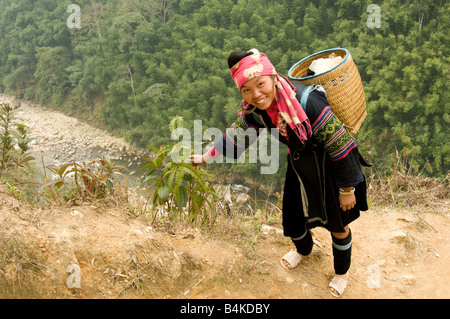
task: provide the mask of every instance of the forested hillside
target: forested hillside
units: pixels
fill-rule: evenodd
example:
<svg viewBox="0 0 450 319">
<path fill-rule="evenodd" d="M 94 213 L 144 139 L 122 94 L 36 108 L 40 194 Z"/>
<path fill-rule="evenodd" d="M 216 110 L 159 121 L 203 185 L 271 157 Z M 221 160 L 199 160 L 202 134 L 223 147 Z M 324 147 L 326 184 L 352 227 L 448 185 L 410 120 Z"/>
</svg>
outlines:
<svg viewBox="0 0 450 319">
<path fill-rule="evenodd" d="M 128 0 L 119 1 L 78 0 L 80 29 L 66 21 L 74 12 L 66 10 L 73 1 L 29 0 L 0 0 L 0 91 L 43 103 L 71 114 L 89 114 L 111 130 L 140 146 L 166 144 L 172 142 L 168 123 L 176 115 L 183 117 L 186 126 L 192 128 L 194 120 L 203 120 L 203 128 L 216 127 L 222 130 L 237 116 L 240 98 L 229 74 L 226 59 L 232 50 L 256 48 L 267 54 L 280 73 L 285 74 L 293 64 L 310 54 L 327 48 L 342 47 L 349 49 L 360 71 L 366 95 L 368 115 L 357 137 L 362 151 L 382 174 L 396 161 L 396 151 L 415 169 L 425 175 L 444 176 L 450 169 L 450 148 L 447 138 L 450 134 L 449 92 L 448 88 L 450 60 L 449 49 L 450 3 L 443 0 L 388 0 L 382 1 L 332 0 L 284 0 L 280 1 L 254 0 Z M 256 164 L 248 171 L 256 173 Z"/>
</svg>

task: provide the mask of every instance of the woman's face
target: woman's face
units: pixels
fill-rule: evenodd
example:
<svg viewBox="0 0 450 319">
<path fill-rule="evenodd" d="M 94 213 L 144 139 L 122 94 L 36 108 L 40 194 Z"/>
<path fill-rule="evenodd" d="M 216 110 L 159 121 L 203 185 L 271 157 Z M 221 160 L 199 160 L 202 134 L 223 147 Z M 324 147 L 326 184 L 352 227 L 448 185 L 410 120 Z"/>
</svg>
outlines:
<svg viewBox="0 0 450 319">
<path fill-rule="evenodd" d="M 259 76 L 248 81 L 243 84 L 240 90 L 242 95 L 243 99 L 250 104 L 262 110 L 267 110 L 271 105 L 275 98 L 275 87 L 273 78 L 269 75 L 265 76 Z"/>
</svg>

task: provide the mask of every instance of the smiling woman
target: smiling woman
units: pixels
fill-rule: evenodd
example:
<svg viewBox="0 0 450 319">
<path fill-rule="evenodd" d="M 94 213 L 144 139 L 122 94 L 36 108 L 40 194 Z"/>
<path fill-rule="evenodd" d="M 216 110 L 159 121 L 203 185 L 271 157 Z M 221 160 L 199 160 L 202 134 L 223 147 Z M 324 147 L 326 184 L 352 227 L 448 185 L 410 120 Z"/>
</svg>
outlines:
<svg viewBox="0 0 450 319">
<path fill-rule="evenodd" d="M 238 158 L 257 138 L 248 139 L 245 132 L 253 129 L 258 135 L 265 129 L 277 130 L 280 141 L 288 146 L 288 166 L 283 198 L 283 219 L 284 235 L 291 238 L 296 249 L 283 256 L 281 263 L 287 270 L 297 266 L 304 256 L 310 255 L 313 245 L 312 237 L 309 229 L 320 226 L 330 231 L 333 244 L 334 266 L 336 275 L 330 283 L 329 288 L 332 295 L 340 297 L 347 286 L 348 272 L 350 266 L 352 239 L 348 224 L 359 217 L 360 210 L 367 210 L 366 188 L 365 179 L 361 169 L 360 155 L 355 141 L 332 111 L 321 87 L 314 87 L 305 102 L 301 98 L 306 87 L 299 83 L 293 83 L 277 72 L 265 54 L 254 49 L 246 52 L 237 51 L 230 54 L 228 62 L 232 79 L 242 95 L 242 108 L 239 112 L 239 117 L 209 151 L 202 155 L 191 155 L 192 163 L 208 162 L 222 154 L 227 157 Z"/>
<path fill-rule="evenodd" d="M 275 80 L 270 76 L 259 76 L 255 78 L 250 80 L 249 80 L 242 86 L 240 90 L 243 98 L 247 103 L 254 105 L 261 110 L 266 110 L 270 107 L 276 105 L 275 100 Z"/>
</svg>

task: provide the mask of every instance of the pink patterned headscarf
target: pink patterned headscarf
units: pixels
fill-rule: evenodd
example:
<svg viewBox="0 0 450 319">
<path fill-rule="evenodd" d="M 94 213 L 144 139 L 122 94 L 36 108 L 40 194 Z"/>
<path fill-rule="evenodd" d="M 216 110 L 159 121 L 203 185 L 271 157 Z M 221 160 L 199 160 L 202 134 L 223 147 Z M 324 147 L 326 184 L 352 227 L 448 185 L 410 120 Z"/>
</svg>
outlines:
<svg viewBox="0 0 450 319">
<path fill-rule="evenodd" d="M 245 57 L 230 69 L 231 76 L 239 90 L 245 82 L 256 77 L 266 75 L 272 75 L 276 77 L 276 100 L 279 118 L 278 123 L 282 120 L 294 131 L 302 143 L 312 134 L 311 126 L 308 118 L 305 112 L 296 98 L 296 94 L 284 77 L 277 73 L 274 67 L 265 54 L 259 52 Z M 247 109 L 250 103 L 244 101 L 243 100 L 244 108 Z M 286 132 L 279 131 L 283 134 Z"/>
</svg>

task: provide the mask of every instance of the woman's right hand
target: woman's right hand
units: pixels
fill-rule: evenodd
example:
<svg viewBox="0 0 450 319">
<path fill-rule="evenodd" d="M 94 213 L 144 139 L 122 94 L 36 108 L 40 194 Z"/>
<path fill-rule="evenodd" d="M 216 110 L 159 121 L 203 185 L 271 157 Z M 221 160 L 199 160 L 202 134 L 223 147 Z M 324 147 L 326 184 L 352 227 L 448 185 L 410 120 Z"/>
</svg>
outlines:
<svg viewBox="0 0 450 319">
<path fill-rule="evenodd" d="M 205 164 L 206 162 L 204 156 L 205 155 L 193 154 L 191 155 L 190 156 L 190 161 L 193 166 L 198 166 L 200 164 Z"/>
</svg>

